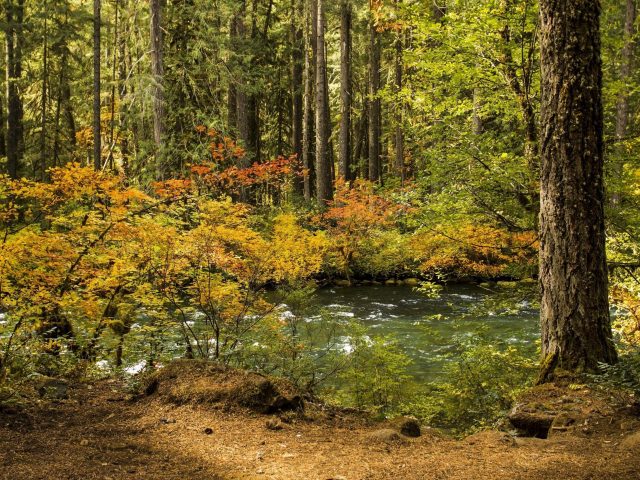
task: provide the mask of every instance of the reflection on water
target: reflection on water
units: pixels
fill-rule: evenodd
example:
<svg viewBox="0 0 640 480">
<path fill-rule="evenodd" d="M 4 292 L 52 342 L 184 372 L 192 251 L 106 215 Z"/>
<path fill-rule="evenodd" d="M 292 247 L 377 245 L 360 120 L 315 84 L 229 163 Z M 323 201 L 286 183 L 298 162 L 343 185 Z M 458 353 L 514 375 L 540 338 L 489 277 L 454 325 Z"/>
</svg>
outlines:
<svg viewBox="0 0 640 480">
<path fill-rule="evenodd" d="M 515 291 L 508 308 L 486 304 L 496 295 L 485 289 L 471 285 L 450 285 L 445 287 L 438 298 L 429 298 L 406 286 L 368 286 L 343 288 L 337 287 L 322 289 L 315 293 L 315 303 L 335 315 L 357 319 L 367 327 L 372 335 L 394 335 L 412 360 L 411 373 L 421 381 L 435 380 L 441 375 L 444 363 L 455 359 L 456 337 L 474 334 L 485 327 L 484 336 L 493 342 L 514 345 L 530 351 L 535 350 L 535 342 L 539 337 L 538 311 L 531 307 L 530 299 L 522 298 Z"/>
</svg>

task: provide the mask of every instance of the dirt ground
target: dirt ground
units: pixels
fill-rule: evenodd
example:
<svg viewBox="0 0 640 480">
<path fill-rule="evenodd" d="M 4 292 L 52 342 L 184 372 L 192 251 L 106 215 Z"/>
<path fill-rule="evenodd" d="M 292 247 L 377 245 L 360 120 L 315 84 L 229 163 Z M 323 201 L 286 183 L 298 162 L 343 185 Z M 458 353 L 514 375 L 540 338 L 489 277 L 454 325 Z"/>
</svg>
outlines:
<svg viewBox="0 0 640 480">
<path fill-rule="evenodd" d="M 640 479 L 640 448 L 638 422 L 601 412 L 599 418 L 608 428 L 585 435 L 556 435 L 547 440 L 532 438 L 515 438 L 500 432 L 483 432 L 458 442 L 426 429 L 420 438 L 388 442 L 380 426 L 346 414 L 328 415 L 316 418 L 288 418 L 289 423 L 275 422 L 272 416 L 202 406 L 169 404 L 157 395 L 135 400 L 129 399 L 118 383 L 109 381 L 92 385 L 73 385 L 66 400 L 46 401 L 23 411 L 0 413 L 0 478 L 9 480 L 34 479 L 201 479 L 353 480 L 394 479 L 539 479 L 556 480 L 582 479 L 625 480 Z M 265 425 L 270 419 L 280 429 L 272 430 Z"/>
</svg>

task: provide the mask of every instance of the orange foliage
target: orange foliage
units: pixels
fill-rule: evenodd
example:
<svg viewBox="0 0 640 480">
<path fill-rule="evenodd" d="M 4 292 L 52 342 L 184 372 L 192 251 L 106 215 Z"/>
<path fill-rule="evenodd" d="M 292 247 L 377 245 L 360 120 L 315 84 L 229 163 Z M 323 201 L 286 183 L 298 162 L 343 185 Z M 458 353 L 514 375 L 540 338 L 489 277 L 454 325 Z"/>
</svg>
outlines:
<svg viewBox="0 0 640 480">
<path fill-rule="evenodd" d="M 488 226 L 468 224 L 454 227 L 443 227 L 420 231 L 411 238 L 410 247 L 415 253 L 416 259 L 419 263 L 419 270 L 428 275 L 447 275 L 454 274 L 462 276 L 496 277 L 505 274 L 510 265 L 534 265 L 537 259 L 537 237 L 535 232 L 526 232 L 514 233 Z"/>
<path fill-rule="evenodd" d="M 339 254 L 341 258 L 342 268 L 348 278 L 350 275 L 350 267 L 353 257 L 368 238 L 372 231 L 387 228 L 392 226 L 396 217 L 401 210 L 400 206 L 375 193 L 373 183 L 362 180 L 356 180 L 351 186 L 340 178 L 336 183 L 336 188 L 333 201 L 329 203 L 329 208 L 314 219 L 317 224 L 325 229 L 332 240 L 334 248 Z"/>
</svg>

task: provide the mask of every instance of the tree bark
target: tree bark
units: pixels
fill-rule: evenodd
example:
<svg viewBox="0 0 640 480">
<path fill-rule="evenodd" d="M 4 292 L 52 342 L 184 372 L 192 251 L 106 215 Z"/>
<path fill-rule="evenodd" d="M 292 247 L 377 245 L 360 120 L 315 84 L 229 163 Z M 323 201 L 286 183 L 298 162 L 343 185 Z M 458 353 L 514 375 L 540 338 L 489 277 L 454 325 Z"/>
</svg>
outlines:
<svg viewBox="0 0 640 480">
<path fill-rule="evenodd" d="M 394 169 L 400 178 L 403 185 L 406 178 L 406 171 L 404 163 L 404 142 L 403 117 L 404 103 L 402 99 L 403 77 L 403 33 L 401 29 L 396 32 L 395 47 L 395 90 L 396 94 L 395 143 L 395 152 Z M 397 0 L 397 3 L 401 3 L 401 0 Z"/>
<path fill-rule="evenodd" d="M 310 201 L 314 195 L 315 176 L 314 141 L 314 112 L 313 108 L 314 98 L 313 86 L 315 76 L 313 67 L 315 62 L 315 37 L 312 32 L 316 29 L 311 27 L 312 19 L 316 17 L 310 13 L 315 7 L 315 0 L 305 0 L 305 27 L 304 68 L 303 74 L 304 88 L 303 134 L 303 144 L 302 161 L 304 172 L 304 197 L 306 201 Z"/>
<path fill-rule="evenodd" d="M 40 153 L 40 168 L 41 180 L 44 181 L 46 176 L 47 164 L 47 103 L 48 93 L 47 89 L 48 77 L 48 29 L 47 8 L 47 4 L 45 0 L 43 9 L 44 21 L 42 51 L 43 55 L 41 101 L 41 112 Z"/>
<path fill-rule="evenodd" d="M 351 85 L 352 81 L 351 76 L 351 53 L 352 47 L 351 32 L 352 14 L 350 0 L 342 0 L 341 7 L 341 25 L 340 29 L 341 61 L 340 77 L 341 87 L 341 110 L 340 135 L 339 176 L 348 181 L 352 179 L 351 166 L 352 160 L 351 121 L 351 102 L 352 96 Z"/>
<path fill-rule="evenodd" d="M 380 83 L 381 53 L 380 39 L 374 19 L 371 17 L 370 28 L 370 41 L 369 89 L 369 181 L 378 182 L 381 177 L 381 147 L 380 143 L 381 139 L 381 102 L 379 96 Z"/>
<path fill-rule="evenodd" d="M 101 144 L 101 85 L 101 51 L 100 47 L 101 37 L 101 0 L 94 0 L 93 5 L 94 9 L 93 12 L 93 140 L 94 144 L 93 155 L 93 161 L 95 170 L 101 170 L 102 166 L 101 151 L 102 151 Z"/>
<path fill-rule="evenodd" d="M 249 85 L 241 73 L 238 81 L 236 94 L 238 131 L 247 153 L 245 157 L 243 167 L 251 165 L 255 161 L 259 159 L 259 137 L 257 117 L 257 105 L 255 94 L 251 91 L 252 85 Z M 238 41 L 242 43 L 240 50 L 241 56 L 250 56 L 253 60 L 256 57 L 247 50 L 246 42 L 247 32 L 244 16 L 246 15 L 246 2 L 243 1 L 238 15 L 237 30 Z M 256 14 L 255 10 L 256 6 L 254 1 L 252 28 L 249 36 L 254 39 L 257 31 L 255 16 Z M 242 68 L 246 67 L 246 60 L 242 60 Z"/>
<path fill-rule="evenodd" d="M 20 147 L 22 132 L 22 101 L 18 84 L 22 75 L 22 36 L 24 9 L 24 0 L 18 0 L 17 4 L 11 0 L 7 0 L 5 4 L 6 16 L 6 68 L 7 110 L 6 147 L 8 175 L 12 178 L 18 178 L 21 151 Z"/>
<path fill-rule="evenodd" d="M 625 151 L 623 144 L 627 136 L 629 116 L 629 90 L 627 84 L 633 68 L 635 44 L 634 39 L 635 31 L 636 9 L 635 0 L 626 0 L 626 6 L 624 28 L 624 44 L 621 53 L 620 82 L 623 86 L 621 91 L 618 96 L 616 111 L 616 124 L 615 133 L 616 145 L 619 156 L 615 161 L 613 168 L 614 174 L 618 179 L 623 175 L 622 161 Z M 620 203 L 620 192 L 614 192 L 610 199 L 614 205 Z"/>
<path fill-rule="evenodd" d="M 154 138 L 156 158 L 156 172 L 159 178 L 164 174 L 162 162 L 164 144 L 163 146 L 165 113 L 164 98 L 164 89 L 163 85 L 164 79 L 163 48 L 162 13 L 162 0 L 151 0 L 150 7 L 150 12 L 151 16 L 150 23 L 151 47 L 151 62 L 153 82 L 153 122 Z"/>
<path fill-rule="evenodd" d="M 292 85 L 291 136 L 291 147 L 299 162 L 303 159 L 303 92 L 304 88 L 303 83 L 303 51 L 304 47 L 303 40 L 303 32 L 300 26 L 299 22 L 303 15 L 302 0 L 292 0 L 291 9 L 291 33 L 292 55 L 292 68 L 291 75 Z M 294 189 L 298 195 L 304 194 L 304 184 L 301 177 L 294 177 Z"/>
<path fill-rule="evenodd" d="M 611 363 L 616 361 L 609 316 L 607 267 L 605 249 L 603 170 L 603 111 L 601 97 L 602 80 L 600 47 L 598 2 L 542 0 L 540 5 L 541 17 L 541 70 L 542 82 L 541 115 L 542 131 L 541 142 L 540 279 L 541 292 L 542 362 L 540 381 L 548 381 L 556 368 L 577 372 L 596 370 L 600 362 Z"/>
<path fill-rule="evenodd" d="M 326 71 L 324 9 L 324 0 L 317 0 L 316 65 L 316 147 L 316 197 L 319 204 L 324 205 L 333 198 L 332 185 L 332 174 L 330 162 L 329 141 L 327 78 Z"/>
<path fill-rule="evenodd" d="M 237 89 L 236 80 L 234 77 L 233 72 L 230 76 L 227 93 L 227 124 L 230 132 L 235 135 L 237 133 L 238 125 L 238 112 Z M 238 24 L 241 20 L 240 13 L 235 13 L 232 17 L 229 23 L 229 39 L 232 52 L 236 52 L 238 48 L 238 38 L 239 28 Z M 232 71 L 235 66 L 234 64 L 232 67 Z"/>
</svg>

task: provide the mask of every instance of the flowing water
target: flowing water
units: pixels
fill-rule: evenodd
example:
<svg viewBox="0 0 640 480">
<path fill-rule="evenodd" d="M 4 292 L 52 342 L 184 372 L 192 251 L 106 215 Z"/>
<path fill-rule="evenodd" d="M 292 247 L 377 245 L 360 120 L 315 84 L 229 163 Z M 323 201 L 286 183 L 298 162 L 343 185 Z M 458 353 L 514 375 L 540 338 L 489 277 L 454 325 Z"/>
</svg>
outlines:
<svg viewBox="0 0 640 480">
<path fill-rule="evenodd" d="M 315 303 L 335 315 L 354 318 L 366 326 L 370 335 L 392 335 L 398 340 L 404 351 L 413 360 L 409 372 L 420 381 L 432 381 L 441 378 L 445 362 L 454 361 L 460 348 L 459 340 L 482 332 L 483 338 L 494 344 L 511 344 L 523 351 L 533 354 L 539 334 L 539 312 L 531 303 L 532 291 L 496 289 L 488 289 L 473 285 L 454 284 L 444 287 L 437 298 L 430 298 L 407 286 L 387 286 L 335 287 L 322 289 L 316 292 Z"/>
</svg>

